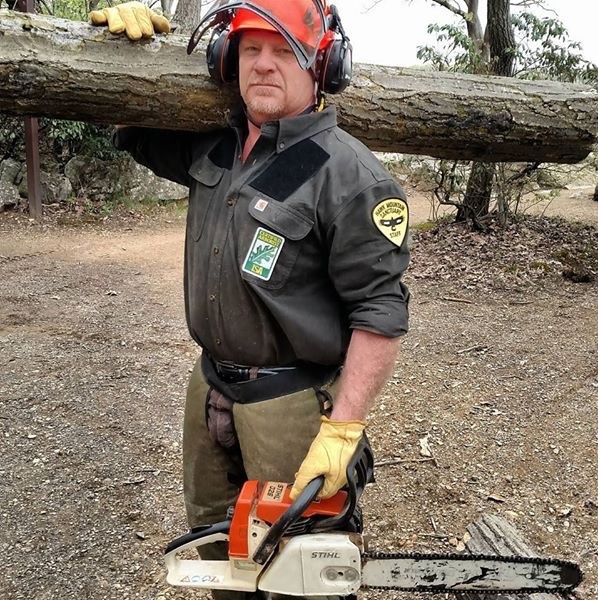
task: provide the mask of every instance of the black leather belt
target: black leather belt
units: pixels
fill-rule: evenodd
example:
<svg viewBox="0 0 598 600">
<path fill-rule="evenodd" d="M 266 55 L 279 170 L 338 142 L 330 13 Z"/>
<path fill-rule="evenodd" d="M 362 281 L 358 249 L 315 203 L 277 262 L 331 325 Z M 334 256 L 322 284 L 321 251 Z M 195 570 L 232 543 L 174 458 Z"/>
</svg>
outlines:
<svg viewBox="0 0 598 600">
<path fill-rule="evenodd" d="M 250 403 L 277 397 L 289 394 L 312 387 L 318 388 L 334 380 L 340 371 L 340 366 L 320 365 L 305 363 L 296 366 L 284 367 L 249 367 L 226 362 L 218 362 L 210 358 L 207 352 L 202 352 L 201 367 L 204 375 L 209 384 L 233 401 L 241 403 Z"/>
<path fill-rule="evenodd" d="M 295 366 L 277 367 L 253 367 L 226 362 L 216 361 L 212 361 L 216 371 L 222 380 L 228 383 L 235 383 L 257 379 L 263 377 L 276 375 L 289 372 L 299 368 Z"/>
</svg>

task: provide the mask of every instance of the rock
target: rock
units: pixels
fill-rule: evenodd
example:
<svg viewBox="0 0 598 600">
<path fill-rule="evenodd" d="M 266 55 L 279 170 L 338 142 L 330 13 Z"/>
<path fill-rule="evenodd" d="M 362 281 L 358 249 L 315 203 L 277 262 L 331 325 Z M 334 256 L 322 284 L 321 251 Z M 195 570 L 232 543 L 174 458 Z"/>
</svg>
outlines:
<svg viewBox="0 0 598 600">
<path fill-rule="evenodd" d="M 19 185 L 23 179 L 24 169 L 24 165 L 17 161 L 10 158 L 0 161 L 0 182 L 6 182 L 12 185 Z"/>
<path fill-rule="evenodd" d="M 101 201 L 107 199 L 115 193 L 115 182 L 119 180 L 120 176 L 120 168 L 118 163 L 92 158 L 81 156 L 75 156 L 65 165 L 64 174 L 69 180 L 75 193 L 79 197 L 85 197 L 92 200 L 97 200 Z"/>
<path fill-rule="evenodd" d="M 40 179 L 42 198 L 43 203 L 61 203 L 66 201 L 73 193 L 73 188 L 69 179 L 59 174 L 53 173 L 49 173 L 42 171 L 40 174 Z M 28 186 L 27 177 L 24 176 L 19 186 L 19 193 L 24 197 L 28 197 Z"/>
<path fill-rule="evenodd" d="M 70 180 L 68 178 L 58 174 L 42 173 L 41 177 L 42 195 L 46 202 L 51 203 L 55 202 L 62 203 L 72 196 L 73 190 Z"/>
<path fill-rule="evenodd" d="M 0 212 L 4 212 L 2 211 L 15 208 L 20 202 L 20 197 L 18 188 L 14 185 L 1 179 L 0 180 Z"/>
<path fill-rule="evenodd" d="M 136 163 L 128 156 L 123 154 L 123 159 L 119 161 L 103 161 L 99 159 L 80 156 L 75 157 L 68 162 L 64 170 L 66 176 L 70 181 L 76 194 L 91 200 L 100 201 L 116 196 L 122 196 L 137 202 L 150 200 L 165 201 L 184 198 L 188 195 L 187 188 L 155 176 L 150 170 Z"/>
<path fill-rule="evenodd" d="M 148 169 L 130 160 L 127 168 L 123 174 L 122 180 L 120 181 L 121 189 L 126 193 L 128 197 L 137 202 L 152 200 L 163 201 L 176 200 L 188 197 L 188 189 L 185 187 L 162 178 L 157 177 Z"/>
</svg>

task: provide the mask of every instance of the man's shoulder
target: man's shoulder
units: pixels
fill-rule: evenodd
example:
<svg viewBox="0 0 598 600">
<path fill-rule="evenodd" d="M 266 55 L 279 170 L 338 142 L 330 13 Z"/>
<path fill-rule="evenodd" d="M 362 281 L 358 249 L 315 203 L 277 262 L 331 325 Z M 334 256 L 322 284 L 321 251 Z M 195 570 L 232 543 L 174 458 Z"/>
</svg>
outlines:
<svg viewBox="0 0 598 600">
<path fill-rule="evenodd" d="M 314 140 L 330 155 L 328 168 L 335 171 L 346 181 L 353 181 L 358 186 L 365 187 L 383 181 L 394 181 L 393 177 L 372 151 L 362 142 L 341 128 L 337 126 L 324 132 Z"/>
</svg>

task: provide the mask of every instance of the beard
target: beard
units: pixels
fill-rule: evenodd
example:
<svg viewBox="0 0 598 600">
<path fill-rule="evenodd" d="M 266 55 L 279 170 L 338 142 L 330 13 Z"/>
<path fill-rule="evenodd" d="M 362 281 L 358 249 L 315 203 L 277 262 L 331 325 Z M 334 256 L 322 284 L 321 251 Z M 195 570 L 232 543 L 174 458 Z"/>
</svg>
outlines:
<svg viewBox="0 0 598 600">
<path fill-rule="evenodd" d="M 273 99 L 263 98 L 251 99 L 247 104 L 247 109 L 250 115 L 261 116 L 266 117 L 270 120 L 276 120 L 284 115 L 284 110 L 282 105 L 280 102 Z"/>
<path fill-rule="evenodd" d="M 246 102 L 247 109 L 250 115 L 261 116 L 271 120 L 275 120 L 283 116 L 285 112 L 285 104 L 280 95 L 280 89 L 267 91 L 267 88 L 261 88 L 257 87 L 250 90 Z M 268 83 L 263 82 L 265 86 Z"/>
</svg>

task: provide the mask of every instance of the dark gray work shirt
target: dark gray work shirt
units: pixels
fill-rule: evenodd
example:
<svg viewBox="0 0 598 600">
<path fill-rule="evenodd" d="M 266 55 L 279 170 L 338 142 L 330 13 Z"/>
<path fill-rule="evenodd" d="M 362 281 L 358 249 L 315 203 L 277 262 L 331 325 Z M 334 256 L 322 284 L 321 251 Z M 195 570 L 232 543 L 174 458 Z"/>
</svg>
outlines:
<svg viewBox="0 0 598 600">
<path fill-rule="evenodd" d="M 204 134 L 132 127 L 117 131 L 115 144 L 158 175 L 190 187 L 186 237 L 184 286 L 187 323 L 192 337 L 216 359 L 249 365 L 285 365 L 305 361 L 331 366 L 343 362 L 353 328 L 395 337 L 407 332 L 409 294 L 401 278 L 410 260 L 405 237 L 408 216 L 404 192 L 367 148 L 338 127 L 335 108 L 263 124 L 260 137 L 244 164 L 240 159 L 246 128 L 241 114 L 230 119 L 231 127 Z"/>
</svg>

